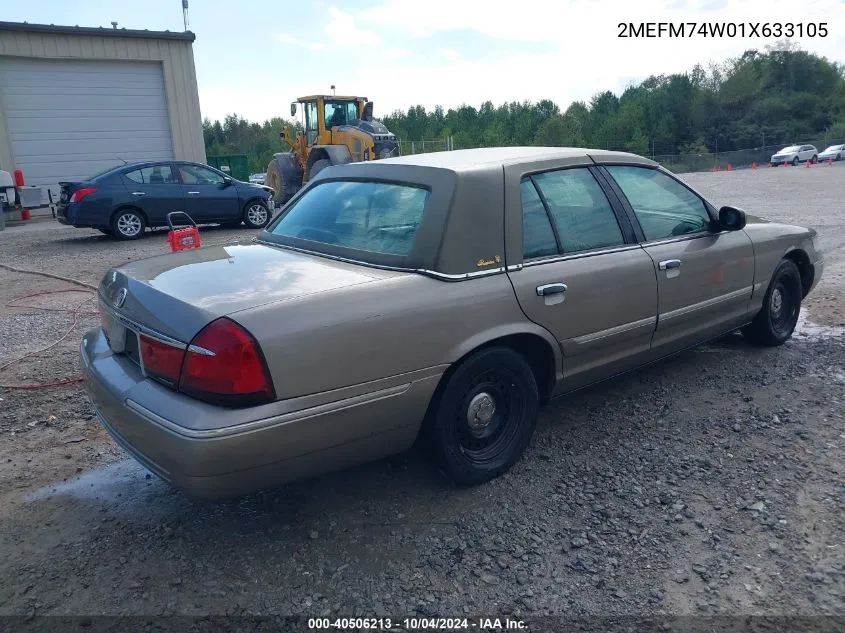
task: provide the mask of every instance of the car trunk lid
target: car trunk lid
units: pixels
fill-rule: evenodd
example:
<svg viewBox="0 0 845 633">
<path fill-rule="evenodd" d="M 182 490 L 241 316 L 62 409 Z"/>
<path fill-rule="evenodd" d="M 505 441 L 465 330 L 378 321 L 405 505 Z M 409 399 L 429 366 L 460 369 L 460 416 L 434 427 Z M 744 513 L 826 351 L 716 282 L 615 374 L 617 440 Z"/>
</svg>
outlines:
<svg viewBox="0 0 845 633">
<path fill-rule="evenodd" d="M 100 303 L 121 322 L 137 331 L 148 329 L 186 344 L 208 323 L 216 318 L 259 306 L 360 284 L 368 283 L 402 274 L 333 260 L 277 247 L 254 243 L 207 247 L 138 260 L 110 270 L 100 283 Z M 113 322 L 115 340 L 122 339 L 119 327 Z"/>
</svg>

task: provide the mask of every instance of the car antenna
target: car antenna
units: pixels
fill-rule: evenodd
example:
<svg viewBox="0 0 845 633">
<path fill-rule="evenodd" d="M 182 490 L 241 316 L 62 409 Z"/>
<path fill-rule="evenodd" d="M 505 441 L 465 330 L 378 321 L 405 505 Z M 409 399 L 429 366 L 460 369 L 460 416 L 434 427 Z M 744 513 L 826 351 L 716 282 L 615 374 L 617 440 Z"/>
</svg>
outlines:
<svg viewBox="0 0 845 633">
<path fill-rule="evenodd" d="M 128 161 L 127 161 L 122 158 L 118 156 L 116 158 L 121 161 L 122 161 L 124 165 L 128 165 L 129 164 Z"/>
</svg>

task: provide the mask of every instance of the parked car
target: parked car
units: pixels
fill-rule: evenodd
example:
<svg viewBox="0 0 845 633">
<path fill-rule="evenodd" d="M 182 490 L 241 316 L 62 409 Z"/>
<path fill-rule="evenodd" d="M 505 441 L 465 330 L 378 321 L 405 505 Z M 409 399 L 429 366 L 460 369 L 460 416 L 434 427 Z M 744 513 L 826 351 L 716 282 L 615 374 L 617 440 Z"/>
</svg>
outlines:
<svg viewBox="0 0 845 633">
<path fill-rule="evenodd" d="M 776 166 L 788 163 L 796 165 L 800 162 L 804 162 L 808 161 L 815 162 L 818 160 L 818 151 L 814 145 L 792 145 L 784 148 L 771 157 L 770 162 L 772 166 Z"/>
<path fill-rule="evenodd" d="M 835 161 L 841 161 L 845 155 L 845 145 L 831 145 L 818 155 L 818 159 L 822 161 L 832 160 Z"/>
<path fill-rule="evenodd" d="M 158 161 L 124 165 L 107 170 L 82 182 L 60 182 L 61 194 L 56 216 L 60 223 L 80 228 L 95 228 L 118 239 L 137 239 L 143 235 L 145 228 L 167 226 L 167 214 L 176 211 L 185 211 L 198 223 L 218 223 L 235 226 L 244 223 L 250 228 L 259 229 L 266 225 L 271 216 L 268 200 L 272 192 L 271 188 L 239 181 L 210 166 L 186 161 Z"/>
<path fill-rule="evenodd" d="M 509 147 L 443 152 L 328 167 L 296 194 L 252 243 L 209 247 L 132 262 L 109 270 L 98 287 L 103 325 L 84 334 L 80 351 L 88 392 L 104 426 L 136 459 L 176 487 L 199 497 L 228 497 L 391 455 L 423 441 L 445 473 L 460 485 L 478 484 L 504 473 L 518 460 L 531 439 L 540 403 L 737 330 L 758 345 L 777 346 L 791 338 L 803 300 L 817 284 L 824 268 L 813 230 L 771 222 L 730 206 L 717 209 L 678 178 L 649 159 L 626 153 L 582 149 Z"/>
<path fill-rule="evenodd" d="M 249 181 L 250 183 L 264 185 L 265 183 L 265 178 L 266 174 L 262 173 L 255 173 L 250 176 Z"/>
</svg>

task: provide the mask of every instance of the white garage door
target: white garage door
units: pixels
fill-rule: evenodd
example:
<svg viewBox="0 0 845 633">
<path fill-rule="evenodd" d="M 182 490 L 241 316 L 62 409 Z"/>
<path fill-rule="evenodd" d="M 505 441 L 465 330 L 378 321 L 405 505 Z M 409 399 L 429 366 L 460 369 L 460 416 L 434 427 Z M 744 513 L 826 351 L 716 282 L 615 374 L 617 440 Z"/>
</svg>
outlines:
<svg viewBox="0 0 845 633">
<path fill-rule="evenodd" d="M 82 180 L 109 167 L 139 160 L 173 159 L 173 152 L 161 64 L 144 62 L 53 60 L 0 58 L 0 91 L 16 167 L 23 170 L 28 185 L 53 185 L 60 181 Z"/>
</svg>

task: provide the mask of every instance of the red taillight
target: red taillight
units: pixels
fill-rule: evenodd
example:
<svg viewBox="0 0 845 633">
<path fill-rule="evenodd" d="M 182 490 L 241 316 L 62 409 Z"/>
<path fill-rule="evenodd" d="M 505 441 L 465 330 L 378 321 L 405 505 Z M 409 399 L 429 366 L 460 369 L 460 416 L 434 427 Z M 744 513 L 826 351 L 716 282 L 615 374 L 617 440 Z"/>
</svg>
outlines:
<svg viewBox="0 0 845 633">
<path fill-rule="evenodd" d="M 264 358 L 256 341 L 245 329 L 227 318 L 220 318 L 207 325 L 192 341 L 185 356 L 179 387 L 180 391 L 206 401 L 235 406 L 249 406 L 271 401 L 275 396 Z"/>
<path fill-rule="evenodd" d="M 166 381 L 174 386 L 179 382 L 180 371 L 185 354 L 184 350 L 141 334 L 139 338 L 140 353 L 145 371 L 148 375 Z"/>
<path fill-rule="evenodd" d="M 96 192 L 96 188 L 82 188 L 73 193 L 69 201 L 73 203 L 81 201 L 85 197 Z"/>
</svg>

